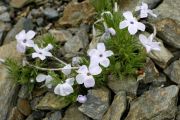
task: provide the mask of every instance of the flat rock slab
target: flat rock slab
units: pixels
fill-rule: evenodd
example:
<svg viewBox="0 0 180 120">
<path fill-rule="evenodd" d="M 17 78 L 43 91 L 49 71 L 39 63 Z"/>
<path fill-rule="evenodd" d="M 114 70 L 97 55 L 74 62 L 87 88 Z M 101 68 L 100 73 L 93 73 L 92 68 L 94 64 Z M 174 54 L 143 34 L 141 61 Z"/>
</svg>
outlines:
<svg viewBox="0 0 180 120">
<path fill-rule="evenodd" d="M 138 98 L 132 102 L 130 106 L 130 110 L 125 120 L 172 120 L 176 117 L 175 116 L 177 109 L 177 102 L 179 89 L 177 86 L 173 85 L 168 87 L 155 89 L 147 92 L 143 95 Z"/>
<path fill-rule="evenodd" d="M 87 101 L 78 108 L 81 112 L 90 117 L 93 119 L 97 120 L 101 120 L 104 114 L 108 109 L 110 100 L 110 91 L 106 88 L 100 88 L 96 89 L 93 89 L 88 91 L 87 97 Z"/>
<path fill-rule="evenodd" d="M 171 64 L 171 65 L 167 67 L 164 71 L 169 77 L 172 81 L 178 84 L 180 84 L 180 60 L 178 60 L 172 63 Z"/>
</svg>

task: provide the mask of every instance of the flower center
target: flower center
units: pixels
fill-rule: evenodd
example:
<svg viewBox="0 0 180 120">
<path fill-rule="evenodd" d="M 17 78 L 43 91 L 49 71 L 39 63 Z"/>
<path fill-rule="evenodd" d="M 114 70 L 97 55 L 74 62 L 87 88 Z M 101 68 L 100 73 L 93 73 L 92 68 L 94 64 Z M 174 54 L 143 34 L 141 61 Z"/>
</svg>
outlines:
<svg viewBox="0 0 180 120">
<path fill-rule="evenodd" d="M 103 54 L 100 54 L 99 57 L 103 57 Z"/>
<path fill-rule="evenodd" d="M 132 21 L 130 21 L 130 24 L 134 24 L 134 22 Z"/>
<path fill-rule="evenodd" d="M 25 39 L 24 38 L 23 43 L 26 43 L 28 41 Z"/>
<path fill-rule="evenodd" d="M 87 72 L 87 76 L 90 76 L 92 74 L 88 73 Z"/>
</svg>

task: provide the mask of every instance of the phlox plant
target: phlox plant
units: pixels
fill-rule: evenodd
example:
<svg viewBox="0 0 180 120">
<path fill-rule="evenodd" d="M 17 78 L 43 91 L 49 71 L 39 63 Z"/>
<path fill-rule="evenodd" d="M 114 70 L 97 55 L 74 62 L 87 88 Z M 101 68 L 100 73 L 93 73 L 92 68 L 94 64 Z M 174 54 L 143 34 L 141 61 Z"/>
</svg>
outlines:
<svg viewBox="0 0 180 120">
<path fill-rule="evenodd" d="M 32 90 L 35 84 L 39 83 L 51 90 L 55 92 L 53 93 L 67 98 L 73 101 L 77 101 L 84 104 L 87 100 L 84 90 L 90 89 L 101 83 L 105 84 L 108 76 L 112 74 L 121 79 L 127 76 L 135 76 L 138 69 L 142 68 L 144 64 L 146 56 L 144 49 L 145 46 L 147 52 L 154 50 L 160 51 L 159 43 L 152 40 L 156 34 L 153 34 L 148 37 L 142 34 L 139 35 L 139 41 L 135 35 L 139 31 L 145 31 L 145 24 L 133 16 L 132 12 L 128 11 L 121 13 L 118 10 L 117 3 L 113 0 L 92 0 L 92 3 L 97 11 L 97 19 L 92 26 L 93 38 L 98 39 L 98 40 L 94 47 L 88 49 L 85 55 L 73 57 L 71 63 L 67 63 L 56 56 L 56 52 L 58 48 L 53 37 L 49 36 L 45 37 L 43 41 L 39 43 L 33 40 L 37 32 L 31 30 L 29 31 L 22 30 L 21 32 L 16 35 L 17 45 L 17 51 L 23 53 L 25 57 L 21 66 L 12 60 L 6 60 L 4 63 L 7 65 L 11 75 L 21 84 L 26 84 L 32 86 L 30 90 Z M 149 14 L 155 17 L 157 17 L 148 7 L 146 3 L 142 3 L 142 5 L 137 7 L 135 11 L 140 11 L 140 18 L 146 18 Z M 100 34 L 96 34 L 99 29 Z"/>
</svg>

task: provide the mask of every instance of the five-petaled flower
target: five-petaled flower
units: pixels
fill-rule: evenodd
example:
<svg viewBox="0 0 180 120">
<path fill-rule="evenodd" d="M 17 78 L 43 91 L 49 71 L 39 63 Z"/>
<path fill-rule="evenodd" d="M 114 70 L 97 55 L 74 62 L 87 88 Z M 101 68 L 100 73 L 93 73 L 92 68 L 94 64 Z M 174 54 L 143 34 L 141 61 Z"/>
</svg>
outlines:
<svg viewBox="0 0 180 120">
<path fill-rule="evenodd" d="M 51 44 L 47 44 L 49 45 L 44 48 L 39 48 L 36 43 L 33 48 L 34 48 L 35 52 L 33 53 L 32 54 L 32 58 L 40 58 L 41 60 L 45 60 L 47 56 L 48 57 L 51 57 L 53 55 L 48 51 L 54 48 L 53 47 Z"/>
<path fill-rule="evenodd" d="M 140 18 L 144 18 L 148 17 L 148 13 L 149 14 L 154 17 L 157 17 L 157 15 L 153 13 L 153 11 L 152 10 L 148 8 L 148 4 L 147 4 L 143 2 L 142 1 L 142 5 L 141 6 L 137 6 L 135 10 L 136 11 L 140 11 Z"/>
<path fill-rule="evenodd" d="M 139 39 L 142 44 L 146 49 L 147 53 L 148 53 L 152 50 L 160 51 L 160 45 L 159 47 L 160 42 L 153 42 L 153 34 L 152 34 L 147 38 L 145 35 L 141 34 L 139 35 Z"/>
<path fill-rule="evenodd" d="M 38 74 L 37 78 L 36 76 L 36 81 L 39 82 L 44 82 L 45 80 L 45 84 L 47 88 L 52 88 L 52 86 L 51 82 L 53 79 L 50 75 L 40 74 Z"/>
<path fill-rule="evenodd" d="M 125 12 L 124 11 L 123 15 L 125 18 L 125 20 L 121 22 L 120 21 L 119 27 L 120 29 L 124 29 L 124 28 L 128 27 L 128 30 L 131 35 L 132 35 L 136 34 L 138 30 L 145 31 L 145 25 L 143 23 L 136 21 L 138 20 L 134 17 L 133 16 L 131 12 L 129 11 Z"/>
<path fill-rule="evenodd" d="M 15 37 L 17 41 L 17 46 L 16 47 L 19 52 L 24 53 L 25 53 L 26 49 L 26 47 L 33 47 L 34 45 L 34 41 L 32 40 L 34 37 L 36 33 L 35 32 L 31 30 L 26 33 L 25 30 L 22 30 L 22 31 L 15 36 Z"/>
<path fill-rule="evenodd" d="M 77 72 L 79 74 L 76 76 L 76 80 L 78 84 L 85 84 L 83 85 L 87 88 L 94 87 L 95 83 L 95 81 L 93 75 L 97 75 L 101 73 L 102 69 L 101 71 L 100 67 L 94 67 L 93 69 L 89 68 L 89 70 L 86 65 L 84 65 L 80 67 Z"/>
<path fill-rule="evenodd" d="M 97 49 L 90 49 L 88 52 L 89 57 L 90 55 L 90 67 L 93 67 L 99 65 L 99 64 L 103 66 L 104 67 L 108 67 L 110 64 L 110 62 L 108 58 L 109 57 L 113 55 L 113 52 L 110 50 L 106 51 L 106 49 L 104 43 L 98 43 L 97 45 Z"/>
<path fill-rule="evenodd" d="M 73 87 L 72 87 L 74 83 L 74 78 L 69 78 L 67 79 L 66 79 L 65 83 L 61 84 L 58 84 L 54 89 L 54 93 L 58 95 L 65 96 L 69 95 L 74 92 Z"/>
</svg>

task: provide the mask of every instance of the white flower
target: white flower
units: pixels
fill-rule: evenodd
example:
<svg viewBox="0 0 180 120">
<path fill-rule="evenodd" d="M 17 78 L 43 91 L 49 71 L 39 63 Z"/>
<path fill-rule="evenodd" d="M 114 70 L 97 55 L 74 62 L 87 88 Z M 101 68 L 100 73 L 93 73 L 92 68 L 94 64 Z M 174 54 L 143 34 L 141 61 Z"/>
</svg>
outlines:
<svg viewBox="0 0 180 120">
<path fill-rule="evenodd" d="M 66 65 L 66 66 L 62 68 L 62 72 L 66 75 L 69 75 L 71 72 L 71 64 L 70 64 Z"/>
<path fill-rule="evenodd" d="M 96 75 L 100 74 L 102 70 L 101 69 L 101 68 L 97 66 L 98 67 L 92 68 L 94 69 L 89 68 L 89 71 L 86 65 L 84 65 L 80 67 L 77 72 L 79 74 L 76 76 L 76 80 L 78 84 L 85 84 L 83 85 L 87 88 L 94 87 L 95 83 L 94 77 L 91 75 Z"/>
<path fill-rule="evenodd" d="M 138 30 L 145 31 L 145 25 L 142 23 L 138 22 L 136 18 L 134 17 L 133 16 L 131 12 L 129 11 L 125 12 L 124 11 L 123 16 L 124 16 L 126 20 L 125 20 L 121 22 L 120 23 L 119 27 L 120 29 L 124 29 L 124 28 L 128 27 L 128 30 L 131 35 L 132 35 L 136 34 Z"/>
<path fill-rule="evenodd" d="M 37 57 L 41 59 L 42 60 L 46 59 L 46 57 L 50 57 L 53 55 L 48 51 L 54 48 L 53 47 L 51 44 L 48 44 L 48 46 L 44 48 L 40 48 L 35 44 L 33 48 L 34 48 L 35 52 L 33 53 L 32 54 L 32 58 L 37 58 Z"/>
<path fill-rule="evenodd" d="M 52 82 L 53 78 L 49 75 L 39 74 L 36 78 L 37 83 L 38 82 L 42 82 L 45 81 L 45 85 L 49 88 L 52 88 L 51 80 Z"/>
<path fill-rule="evenodd" d="M 66 80 L 65 83 L 61 84 L 59 84 L 55 87 L 54 92 L 55 94 L 63 96 L 66 96 L 74 92 L 73 88 L 72 87 L 73 83 L 74 85 L 74 78 L 70 78 Z"/>
<path fill-rule="evenodd" d="M 112 34 L 112 36 L 116 35 L 116 31 L 112 28 L 108 28 L 104 31 L 106 32 L 101 36 L 101 40 L 105 40 L 110 38 L 111 36 Z"/>
<path fill-rule="evenodd" d="M 26 33 L 25 30 L 22 30 L 22 31 L 15 36 L 15 37 L 17 41 L 17 46 L 16 46 L 18 51 L 22 53 L 24 53 L 26 49 L 26 47 L 33 47 L 34 45 L 34 41 L 31 40 L 34 38 L 34 37 L 36 33 L 35 32 L 31 30 Z"/>
<path fill-rule="evenodd" d="M 151 34 L 148 38 L 144 35 L 140 34 L 139 37 L 139 39 L 143 46 L 146 48 L 148 54 L 151 50 L 152 50 L 160 51 L 160 47 L 159 44 L 161 43 L 157 42 L 153 42 L 153 34 Z"/>
<path fill-rule="evenodd" d="M 79 103 L 84 103 L 88 100 L 87 99 L 86 95 L 82 96 L 84 95 L 78 95 L 77 100 Z"/>
<path fill-rule="evenodd" d="M 108 67 L 110 64 L 110 62 L 108 58 L 109 57 L 113 55 L 113 52 L 110 50 L 106 51 L 106 49 L 104 43 L 98 43 L 97 45 L 97 49 L 91 49 L 88 51 L 88 55 L 89 55 L 91 60 L 90 61 L 90 67 L 95 66 L 99 64 L 103 66 L 104 67 Z"/>
<path fill-rule="evenodd" d="M 144 18 L 148 17 L 148 13 L 149 14 L 154 17 L 157 17 L 157 15 L 153 13 L 154 12 L 150 9 L 148 9 L 148 5 L 145 3 L 143 1 L 141 6 L 137 6 L 135 10 L 136 11 L 140 11 L 140 18 Z"/>
</svg>

